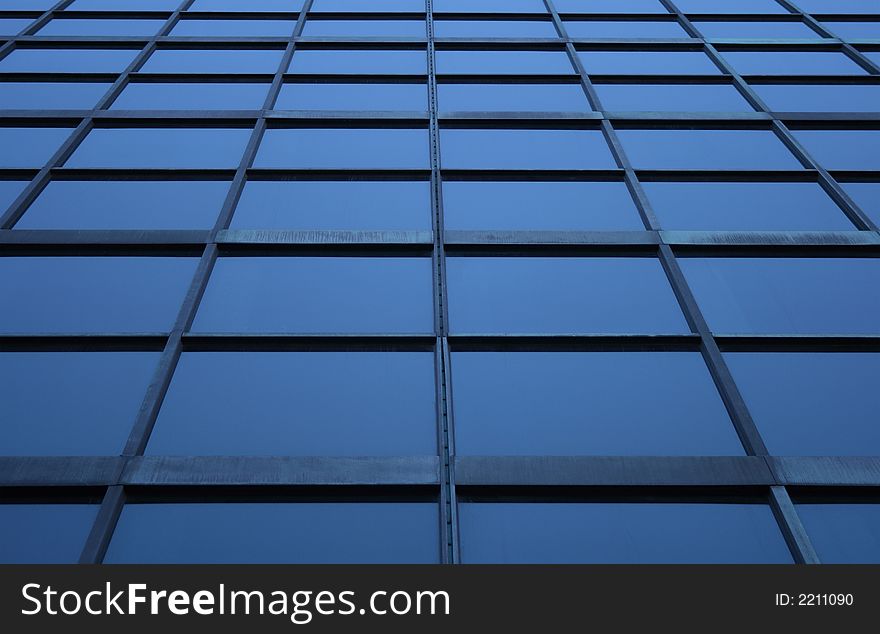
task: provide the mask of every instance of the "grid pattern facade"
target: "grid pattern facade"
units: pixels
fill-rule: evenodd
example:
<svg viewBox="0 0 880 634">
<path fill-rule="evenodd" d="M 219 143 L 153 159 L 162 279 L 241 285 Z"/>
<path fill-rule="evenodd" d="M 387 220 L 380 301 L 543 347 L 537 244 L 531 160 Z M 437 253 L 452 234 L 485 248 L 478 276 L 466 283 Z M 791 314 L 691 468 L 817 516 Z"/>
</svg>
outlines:
<svg viewBox="0 0 880 634">
<path fill-rule="evenodd" d="M 0 443 L 0 485 L 8 523 L 68 527 L 52 537 L 60 557 L 84 562 L 213 560 L 272 561 L 877 561 L 880 418 L 870 395 L 880 373 L 880 153 L 880 6 L 874 1 L 454 0 L 172 0 L 0 0 L 0 256 L 2 293 L 0 369 L 8 419 Z M 6 534 L 4 557 L 34 558 Z M 41 508 L 50 512 L 21 522 L 14 513 Z"/>
</svg>

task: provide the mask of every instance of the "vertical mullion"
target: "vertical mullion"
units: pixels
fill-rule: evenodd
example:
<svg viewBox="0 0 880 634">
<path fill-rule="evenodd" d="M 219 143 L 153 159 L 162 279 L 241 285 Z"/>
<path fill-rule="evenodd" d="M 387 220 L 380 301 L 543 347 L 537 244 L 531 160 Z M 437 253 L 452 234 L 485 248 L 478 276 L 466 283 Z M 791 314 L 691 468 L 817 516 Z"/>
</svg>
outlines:
<svg viewBox="0 0 880 634">
<path fill-rule="evenodd" d="M 97 564 L 102 562 L 114 531 L 125 502 L 125 494 L 124 487 L 120 485 L 111 485 L 107 490 L 103 498 L 95 521 L 83 547 L 78 563 L 83 564 Z"/>
<path fill-rule="evenodd" d="M 805 529 L 799 517 L 787 490 L 784 486 L 771 486 L 770 491 L 770 502 L 771 508 L 782 530 L 785 539 L 797 563 L 804 564 L 817 564 L 821 562 Z"/>
</svg>

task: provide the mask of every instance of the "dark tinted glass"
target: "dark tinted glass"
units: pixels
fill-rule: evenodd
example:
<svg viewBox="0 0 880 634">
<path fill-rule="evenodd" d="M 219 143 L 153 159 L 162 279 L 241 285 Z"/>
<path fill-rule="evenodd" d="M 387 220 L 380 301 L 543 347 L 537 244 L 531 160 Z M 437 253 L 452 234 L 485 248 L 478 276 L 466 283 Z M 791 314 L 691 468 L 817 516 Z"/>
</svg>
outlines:
<svg viewBox="0 0 880 634">
<path fill-rule="evenodd" d="M 274 50 L 206 49 L 202 50 L 188 49 L 159 49 L 152 54 L 139 70 L 144 73 L 167 73 L 174 74 L 197 73 L 222 73 L 273 74 L 278 70 L 284 50 Z"/>
<path fill-rule="evenodd" d="M 709 38 L 750 39 L 800 39 L 821 38 L 819 34 L 802 22 L 786 22 L 770 21 L 766 22 L 746 21 L 694 21 L 694 25 L 702 35 Z"/>
<path fill-rule="evenodd" d="M 483 38 L 499 37 L 506 38 L 557 38 L 558 34 L 552 22 L 547 20 L 450 20 L 434 19 L 434 36 L 438 38 L 452 37 Z"/>
<path fill-rule="evenodd" d="M 704 75 L 721 74 L 720 70 L 707 55 L 698 51 L 581 51 L 579 56 L 586 71 L 591 74 L 699 74 Z"/>
<path fill-rule="evenodd" d="M 195 0 L 189 8 L 190 11 L 211 11 L 234 12 L 295 12 L 301 10 L 303 6 L 303 0 L 253 0 L 243 3 L 239 0 Z"/>
<path fill-rule="evenodd" d="M 612 169 L 617 167 L 600 130 L 462 129 L 446 129 L 441 131 L 441 157 L 443 168 L 466 169 Z"/>
<path fill-rule="evenodd" d="M 86 504 L 0 504 L 0 562 L 10 564 L 77 563 L 97 513 L 98 506 Z"/>
<path fill-rule="evenodd" d="M 822 563 L 857 564 L 880 563 L 880 504 L 848 504 L 844 503 L 824 504 L 811 504 L 797 504 L 797 512 Z"/>
<path fill-rule="evenodd" d="M 258 353 L 214 352 L 206 353 L 183 353 L 147 448 L 149 455 L 344 455 L 349 456 L 437 454 L 434 394 L 434 358 L 432 353 L 378 352 L 268 352 Z"/>
<path fill-rule="evenodd" d="M 203 37 L 288 37 L 292 35 L 296 22 L 292 20 L 245 20 L 213 19 L 208 20 L 184 19 L 177 23 L 169 35 L 174 36 Z M 241 7 L 247 7 L 249 3 L 244 5 L 237 3 Z"/>
<path fill-rule="evenodd" d="M 579 20 L 569 20 L 564 23 L 567 34 L 573 38 L 597 39 L 602 38 L 686 38 L 690 36 L 676 21 L 645 21 Z"/>
<path fill-rule="evenodd" d="M 421 50 L 310 50 L 296 50 L 293 56 L 289 69 L 289 73 L 314 74 L 399 74 L 424 75 L 427 71 L 427 61 L 426 52 Z"/>
<path fill-rule="evenodd" d="M 459 505 L 462 560 L 467 563 L 792 563 L 791 557 L 769 507 L 756 504 L 601 503 L 467 503 Z"/>
<path fill-rule="evenodd" d="M 452 330 L 457 333 L 588 333 L 689 332 L 659 262 L 646 258 L 453 257 L 447 259 L 448 289 Z"/>
<path fill-rule="evenodd" d="M 567 54 L 563 51 L 472 50 L 439 50 L 436 55 L 436 72 L 440 74 L 574 74 L 574 69 Z"/>
<path fill-rule="evenodd" d="M 159 352 L 2 352 L 0 356 L 0 398 L 3 423 L 0 427 L 0 456 L 66 456 L 117 455 L 122 452 L 158 360 Z"/>
<path fill-rule="evenodd" d="M 135 59 L 140 50 L 120 49 L 62 49 L 58 48 L 48 49 L 34 49 L 18 48 L 0 61 L 0 72 L 55 73 L 120 73 Z"/>
<path fill-rule="evenodd" d="M 278 257 L 220 258 L 215 267 L 192 329 L 200 332 L 346 333 L 428 333 L 433 331 L 433 307 L 431 283 L 431 260 L 426 258 Z"/>
<path fill-rule="evenodd" d="M 231 225 L 233 229 L 342 230 L 431 230 L 431 208 L 430 183 L 426 181 L 251 181 L 246 184 Z"/>
<path fill-rule="evenodd" d="M 89 109 L 93 108 L 110 87 L 110 83 L 77 83 L 71 82 L 55 83 L 33 82 L 0 82 L 0 109 Z"/>
<path fill-rule="evenodd" d="M 533 112 L 552 111 L 590 111 L 591 109 L 581 85 L 576 84 L 438 84 L 438 102 L 440 111 L 529 111 Z"/>
<path fill-rule="evenodd" d="M 880 170 L 880 154 L 876 150 L 880 143 L 880 130 L 794 130 L 793 134 L 820 165 L 831 170 Z"/>
<path fill-rule="evenodd" d="M 429 139 L 427 129 L 336 129 L 269 129 L 264 136 L 255 160 L 254 167 L 300 169 L 320 168 L 357 169 L 416 169 L 429 167 Z"/>
<path fill-rule="evenodd" d="M 123 333 L 139 333 L 169 331 L 175 319 L 197 263 L 196 258 L 154 257 L 2 257 L 0 261 L 0 294 L 13 309 L 0 312 L 0 332 L 11 333 Z"/>
<path fill-rule="evenodd" d="M 729 258 L 689 259 L 679 260 L 689 283 L 712 330 L 718 333 L 861 334 L 878 334 L 880 330 L 880 259 L 792 258 Z"/>
<path fill-rule="evenodd" d="M 447 229 L 462 230 L 581 230 L 588 231 L 617 230 L 644 230 L 643 225 L 625 184 L 618 182 L 577 182 L 573 181 L 551 182 L 528 181 L 510 182 L 447 181 L 443 183 L 444 222 Z"/>
<path fill-rule="evenodd" d="M 111 109 L 179 110 L 217 110 L 262 109 L 270 85 L 266 83 L 230 83 L 226 84 L 214 83 L 130 83 L 112 105 Z"/>
<path fill-rule="evenodd" d="M 791 84 L 777 85 L 769 85 L 759 84 L 752 87 L 758 95 L 772 110 L 779 112 L 880 112 L 880 85 L 848 85 L 844 84 L 806 85 Z"/>
<path fill-rule="evenodd" d="M 213 504 L 129 504 L 124 507 L 105 558 L 108 563 L 140 562 L 145 563 L 437 563 L 439 559 L 439 518 L 436 504 L 424 503 L 391 504 L 381 503 L 217 503 Z"/>
<path fill-rule="evenodd" d="M 842 52 L 828 51 L 723 51 L 722 55 L 726 58 L 737 73 L 745 75 L 837 75 L 866 74 L 864 70 Z"/>
<path fill-rule="evenodd" d="M 847 39 L 855 40 L 874 39 L 880 39 L 880 21 L 864 22 L 823 21 L 822 25 L 838 36 Z"/>
<path fill-rule="evenodd" d="M 249 129 L 132 128 L 128 129 L 93 129 L 66 162 L 65 167 L 92 168 L 234 168 L 238 166 L 251 133 Z"/>
<path fill-rule="evenodd" d="M 459 352 L 452 356 L 455 417 L 456 453 L 463 455 L 743 455 L 744 451 L 699 353 L 685 352 L 599 352 L 583 353 L 563 352 L 489 353 Z"/>
<path fill-rule="evenodd" d="M 679 85 L 660 84 L 656 85 L 642 84 L 633 85 L 623 84 L 600 84 L 595 87 L 605 110 L 640 111 L 677 111 L 684 112 L 715 111 L 719 112 L 746 111 L 750 112 L 754 110 L 732 85 Z"/>
<path fill-rule="evenodd" d="M 666 229 L 708 231 L 834 231 L 855 229 L 842 212 L 817 183 L 663 182 L 642 182 L 662 227 Z"/>
<path fill-rule="evenodd" d="M 698 130 L 675 129 L 633 130 L 618 130 L 618 135 L 630 160 L 635 168 L 652 169 L 737 169 L 744 170 L 767 169 L 793 170 L 802 169 L 802 165 L 786 148 L 776 135 L 770 130 Z"/>
<path fill-rule="evenodd" d="M 151 36 L 157 34 L 164 24 L 166 20 L 132 19 L 53 19 L 37 32 L 38 36 L 115 36 L 119 37 L 130 36 Z"/>
<path fill-rule="evenodd" d="M 70 135 L 72 130 L 65 128 L 0 128 L 0 168 L 32 168 L 41 167 L 48 162 L 53 155 Z"/>
<path fill-rule="evenodd" d="M 729 2 L 725 0 L 676 0 L 676 6 L 684 13 L 733 14 L 745 13 L 772 14 L 788 13 L 785 8 L 774 0 L 736 0 L 736 2 Z"/>
<path fill-rule="evenodd" d="M 725 357 L 749 409 L 770 452 L 777 455 L 816 456 L 842 455 L 859 456 L 880 454 L 880 427 L 877 423 L 876 399 L 872 396 L 880 370 L 880 354 L 859 353 L 727 353 Z"/>
<path fill-rule="evenodd" d="M 130 181 L 53 181 L 43 191 L 16 225 L 16 229 L 209 229 L 215 224 L 230 184 L 223 181 Z"/>
<path fill-rule="evenodd" d="M 380 111 L 426 111 L 428 107 L 428 90 L 425 84 L 352 83 L 344 84 L 318 83 L 294 83 L 283 86 L 275 106 L 275 110 L 299 110 Z"/>
<path fill-rule="evenodd" d="M 537 13 L 546 12 L 546 7 L 541 0 L 434 0 L 433 7 L 434 12 L 450 12 L 457 13 L 466 12 L 489 13 Z"/>
<path fill-rule="evenodd" d="M 658 0 L 554 0 L 554 6 L 561 13 L 618 13 L 623 12 L 646 13 L 664 13 L 668 12 Z"/>
<path fill-rule="evenodd" d="M 326 20 L 310 19 L 306 22 L 303 32 L 303 36 L 334 37 L 411 37 L 426 38 L 426 26 L 424 20 Z"/>
<path fill-rule="evenodd" d="M 26 181 L 10 181 L 0 180 L 0 215 L 11 205 L 29 183 Z"/>
<path fill-rule="evenodd" d="M 880 225 L 880 183 L 845 183 L 841 185 L 845 191 L 876 224 Z"/>
</svg>

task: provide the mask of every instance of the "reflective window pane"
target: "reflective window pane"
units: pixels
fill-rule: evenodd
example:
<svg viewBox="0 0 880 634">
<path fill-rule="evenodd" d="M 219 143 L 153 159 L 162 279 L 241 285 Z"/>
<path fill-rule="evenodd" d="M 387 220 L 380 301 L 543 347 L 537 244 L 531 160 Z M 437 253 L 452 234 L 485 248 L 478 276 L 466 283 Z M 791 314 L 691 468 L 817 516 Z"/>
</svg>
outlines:
<svg viewBox="0 0 880 634">
<path fill-rule="evenodd" d="M 339 169 L 416 169 L 429 167 L 429 141 L 427 129 L 383 129 L 377 128 L 355 129 L 269 129 L 264 136 L 253 166 L 260 168 L 310 169 L 314 168 Z"/>
<path fill-rule="evenodd" d="M 602 38 L 620 39 L 643 38 L 688 38 L 689 36 L 677 21 L 648 21 L 578 20 L 568 20 L 564 22 L 566 33 L 573 38 L 595 39 Z"/>
<path fill-rule="evenodd" d="M 828 170 L 880 170 L 880 154 L 876 150 L 880 143 L 880 130 L 847 130 L 794 130 L 793 134 L 820 165 Z"/>
<path fill-rule="evenodd" d="M 750 39 L 803 39 L 822 38 L 819 34 L 803 22 L 784 22 L 774 21 L 770 22 L 742 21 L 694 21 L 694 25 L 702 35 L 709 38 Z"/>
<path fill-rule="evenodd" d="M 144 73 L 163 73 L 174 74 L 197 73 L 222 73 L 273 74 L 277 71 L 283 55 L 283 50 L 269 50 L 207 49 L 203 50 L 189 49 L 159 49 L 152 54 L 139 70 Z"/>
<path fill-rule="evenodd" d="M 138 54 L 140 50 L 120 49 L 62 49 L 58 48 L 48 49 L 40 49 L 18 48 L 0 61 L 0 72 L 13 73 L 118 73 L 124 71 Z"/>
<path fill-rule="evenodd" d="M 149 128 L 132 128 L 128 129 L 93 129 L 66 162 L 65 167 L 90 168 L 196 168 L 209 169 L 234 168 L 238 166 L 251 133 L 250 129 L 223 129 Z"/>
<path fill-rule="evenodd" d="M 618 135 L 633 166 L 638 169 L 727 169 L 750 170 L 760 169 L 795 170 L 803 168 L 799 161 L 790 153 L 776 135 L 771 130 L 709 130 L 667 129 L 633 130 L 618 130 Z"/>
<path fill-rule="evenodd" d="M 22 504 L 0 503 L 0 562 L 7 564 L 46 564 L 77 563 L 95 519 L 99 506 L 95 504 Z"/>
<path fill-rule="evenodd" d="M 836 21 L 823 21 L 822 25 L 828 29 L 837 36 L 845 39 L 854 40 L 873 40 L 880 39 L 880 21 L 854 21 L 850 22 Z"/>
<path fill-rule="evenodd" d="M 594 86 L 605 110 L 636 111 L 696 112 L 704 111 L 713 112 L 750 112 L 755 111 L 733 85 L 666 84 L 598 84 Z"/>
<path fill-rule="evenodd" d="M 791 556 L 769 506 L 757 504 L 609 503 L 459 503 L 462 560 L 466 563 L 792 563 Z"/>
<path fill-rule="evenodd" d="M 563 51 L 474 50 L 439 50 L 436 54 L 436 69 L 438 74 L 476 75 L 485 74 L 514 74 L 521 75 L 540 74 L 574 74 L 574 69 L 567 54 Z"/>
<path fill-rule="evenodd" d="M 622 258 L 470 257 L 451 257 L 447 259 L 448 291 L 452 330 L 456 333 L 658 333 L 680 333 L 689 331 L 659 261 L 648 258 Z"/>
<path fill-rule="evenodd" d="M 853 200 L 876 224 L 880 225 L 880 183 L 843 183 L 842 186 L 845 191 Z"/>
<path fill-rule="evenodd" d="M 303 6 L 303 0 L 249 0 L 244 4 L 239 0 L 195 0 L 189 8 L 190 11 L 211 11 L 234 12 L 296 12 L 301 10 Z"/>
<path fill-rule="evenodd" d="M 433 302 L 431 280 L 431 262 L 430 258 L 364 257 L 233 257 L 220 259 L 215 267 L 193 326 L 196 332 L 248 332 L 325 334 L 340 333 L 429 333 L 433 331 Z"/>
<path fill-rule="evenodd" d="M 424 12 L 426 8 L 424 0 L 371 0 L 367 3 L 362 0 L 314 0 L 310 11 L 317 12 L 337 12 L 341 13 L 364 12 Z"/>
<path fill-rule="evenodd" d="M 743 455 L 743 449 L 700 354 L 687 352 L 524 352 L 452 352 L 456 454 L 461 455 L 640 455 Z M 633 386 L 638 386 L 639 398 L 632 398 Z"/>
<path fill-rule="evenodd" d="M 583 112 L 591 110 L 583 90 L 579 84 L 450 84 L 442 83 L 437 86 L 440 111 L 537 112 Z"/>
<path fill-rule="evenodd" d="M 264 181 L 249 181 L 245 186 L 231 225 L 231 229 L 326 230 L 374 231 L 387 230 L 430 230 L 432 225 L 430 185 L 429 181 L 308 181 L 297 180 L 276 182 Z"/>
<path fill-rule="evenodd" d="M 28 181 L 18 181 L 0 180 L 0 214 L 2 214 L 17 198 L 28 184 Z"/>
<path fill-rule="evenodd" d="M 434 0 L 433 10 L 439 13 L 443 12 L 458 13 L 466 12 L 487 13 L 541 13 L 546 12 L 546 7 L 541 0 Z"/>
<path fill-rule="evenodd" d="M 880 371 L 880 354 L 862 353 L 804 353 L 796 352 L 750 353 L 725 353 L 726 361 L 771 454 L 789 456 L 851 456 L 880 455 L 880 427 L 877 423 L 876 399 L 872 397 Z"/>
<path fill-rule="evenodd" d="M 129 83 L 110 108 L 120 110 L 136 109 L 153 110 L 211 110 L 262 109 L 269 87 L 269 83 Z"/>
<path fill-rule="evenodd" d="M 171 36 L 194 37 L 291 37 L 296 24 L 295 20 L 259 20 L 249 19 L 245 20 L 213 19 L 208 20 L 198 19 L 183 19 L 176 24 L 170 33 Z M 249 8 L 250 3 L 242 5 L 239 1 L 235 4 L 242 9 Z"/>
<path fill-rule="evenodd" d="M 75 0 L 66 10 L 85 11 L 118 11 L 122 10 L 133 11 L 175 11 L 180 5 L 180 0 Z"/>
<path fill-rule="evenodd" d="M 681 258 L 679 262 L 704 315 L 714 332 L 736 334 L 878 334 L 880 330 L 880 259 L 836 258 L 710 258 Z"/>
<path fill-rule="evenodd" d="M 634 74 L 638 75 L 651 74 L 685 74 L 714 75 L 721 74 L 720 70 L 707 55 L 698 51 L 580 51 L 579 57 L 588 74 Z"/>
<path fill-rule="evenodd" d="M 177 315 L 197 264 L 197 258 L 175 257 L 2 257 L 0 261 L 0 295 L 16 310 L 0 312 L 0 333 L 149 333 L 169 331 Z"/>
<path fill-rule="evenodd" d="M 554 0 L 554 5 L 558 12 L 563 13 L 618 13 L 622 12 L 641 13 L 667 13 L 665 7 L 657 0 Z"/>
<path fill-rule="evenodd" d="M 450 37 L 464 38 L 557 38 L 558 34 L 552 22 L 548 20 L 502 20 L 498 19 L 486 20 L 452 20 L 434 19 L 434 35 L 437 39 Z"/>
<path fill-rule="evenodd" d="M 0 427 L 0 456 L 82 456 L 117 455 L 122 452 L 159 359 L 159 352 L 0 352 L 0 398 L 3 423 Z"/>
<path fill-rule="evenodd" d="M 441 159 L 443 168 L 466 169 L 614 169 L 617 167 L 600 130 L 563 130 L 497 129 L 443 129 L 441 133 Z"/>
<path fill-rule="evenodd" d="M 73 130 L 66 128 L 12 128 L 0 127 L 0 168 L 35 168 L 44 166 L 70 135 Z"/>
<path fill-rule="evenodd" d="M 880 7 L 870 1 L 866 2 L 863 0 L 799 0 L 798 5 L 803 11 L 812 13 L 853 14 L 880 14 Z"/>
<path fill-rule="evenodd" d="M 436 503 L 202 503 L 198 504 L 128 504 L 124 507 L 104 561 L 111 563 L 439 563 L 439 517 Z"/>
<path fill-rule="evenodd" d="M 697 231 L 846 231 L 855 229 L 838 207 L 817 183 L 670 182 L 642 182 L 662 229 Z"/>
<path fill-rule="evenodd" d="M 166 229 L 210 229 L 216 221 L 230 184 L 223 181 L 51 181 L 16 224 L 15 229 Z"/>
<path fill-rule="evenodd" d="M 528 181 L 510 182 L 445 181 L 443 185 L 444 225 L 449 230 L 501 230 L 590 231 L 644 230 L 636 208 L 625 184 L 621 182 L 578 182 L 572 181 L 550 182 Z"/>
<path fill-rule="evenodd" d="M 702 13 L 711 14 L 737 14 L 741 13 L 772 14 L 789 13 L 786 9 L 774 0 L 737 0 L 733 2 L 722 0 L 676 0 L 676 5 L 682 12 L 698 14 Z"/>
<path fill-rule="evenodd" d="M 354 83 L 341 84 L 321 83 L 289 83 L 283 86 L 275 106 L 275 110 L 328 110 L 353 111 L 428 111 L 428 90 L 426 84 Z"/>
<path fill-rule="evenodd" d="M 42 36 L 113 36 L 117 37 L 150 36 L 157 34 L 164 24 L 166 20 L 132 19 L 56 19 L 52 20 L 39 30 L 37 35 Z"/>
<path fill-rule="evenodd" d="M 427 73 L 427 59 L 426 52 L 422 50 L 359 50 L 355 49 L 345 50 L 316 50 L 304 49 L 294 52 L 288 72 L 303 74 L 398 74 L 423 75 Z"/>
<path fill-rule="evenodd" d="M 722 51 L 722 55 L 731 65 L 735 72 L 746 75 L 863 75 L 867 72 L 843 53 L 834 51 Z"/>
<path fill-rule="evenodd" d="M 759 84 L 751 87 L 768 106 L 770 110 L 781 112 L 880 112 L 880 85 L 814 84 L 795 84 L 771 85 Z"/>
<path fill-rule="evenodd" d="M 49 82 L 0 82 L 0 109 L 16 110 L 21 109 L 90 109 L 97 105 L 100 98 L 107 93 L 111 85 L 110 83 Z"/>
<path fill-rule="evenodd" d="M 362 456 L 437 455 L 434 391 L 434 356 L 431 352 L 264 352 L 258 353 L 212 352 L 182 354 L 147 448 L 147 455 L 271 455 Z"/>
<path fill-rule="evenodd" d="M 832 503 L 828 504 L 812 503 L 803 503 L 796 506 L 797 512 L 822 563 L 833 564 L 863 564 L 880 563 L 880 504 L 860 503 Z"/>
<path fill-rule="evenodd" d="M 427 33 L 424 20 L 323 20 L 310 18 L 306 23 L 302 35 L 306 36 L 327 37 L 375 37 L 379 38 L 396 37 L 404 37 L 425 38 Z"/>
<path fill-rule="evenodd" d="M 34 19 L 28 18 L 23 18 L 19 19 L 13 18 L 2 18 L 0 21 L 0 35 L 6 36 L 9 35 L 14 35 L 18 34 L 34 22 Z"/>
</svg>

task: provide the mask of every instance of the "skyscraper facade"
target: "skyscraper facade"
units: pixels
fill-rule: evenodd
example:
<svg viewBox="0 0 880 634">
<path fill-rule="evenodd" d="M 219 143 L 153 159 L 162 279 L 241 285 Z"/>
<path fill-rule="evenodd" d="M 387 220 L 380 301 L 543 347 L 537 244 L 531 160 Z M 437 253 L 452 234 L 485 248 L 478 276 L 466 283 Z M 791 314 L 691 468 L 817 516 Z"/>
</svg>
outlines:
<svg viewBox="0 0 880 634">
<path fill-rule="evenodd" d="M 880 1 L 863 0 L 0 0 L 0 562 L 658 562 L 785 563 L 880 562 Z"/>
</svg>

